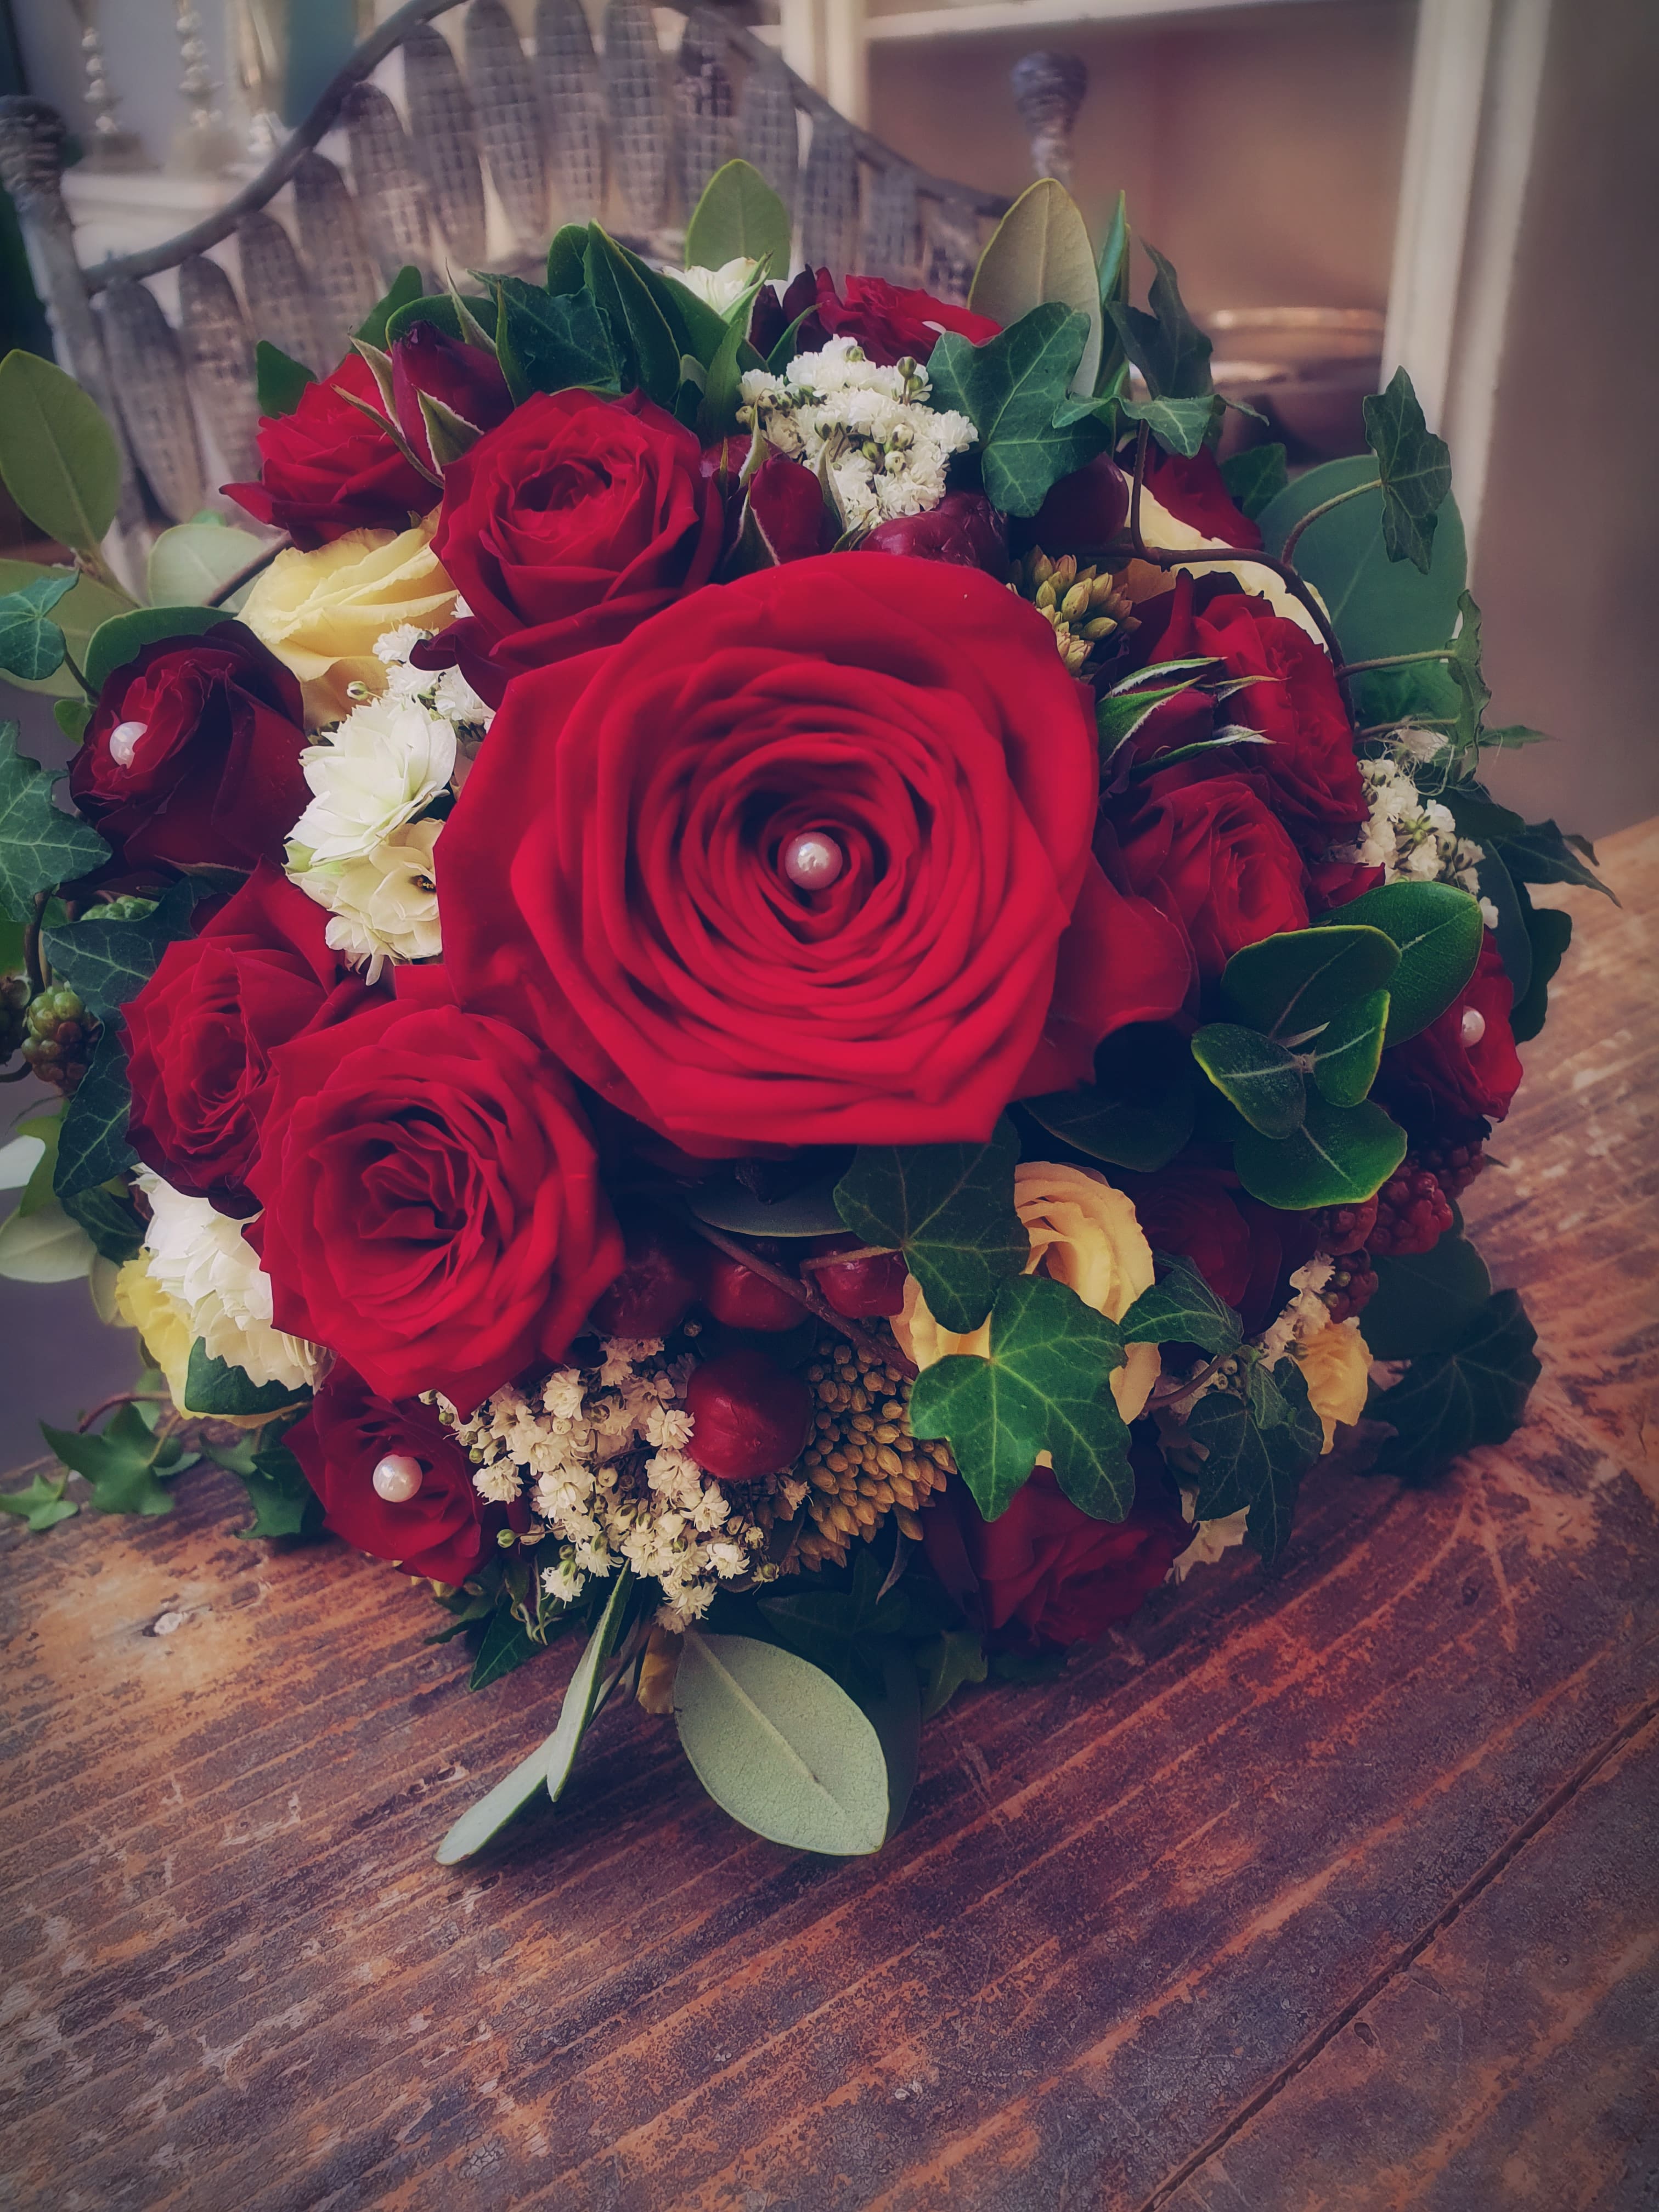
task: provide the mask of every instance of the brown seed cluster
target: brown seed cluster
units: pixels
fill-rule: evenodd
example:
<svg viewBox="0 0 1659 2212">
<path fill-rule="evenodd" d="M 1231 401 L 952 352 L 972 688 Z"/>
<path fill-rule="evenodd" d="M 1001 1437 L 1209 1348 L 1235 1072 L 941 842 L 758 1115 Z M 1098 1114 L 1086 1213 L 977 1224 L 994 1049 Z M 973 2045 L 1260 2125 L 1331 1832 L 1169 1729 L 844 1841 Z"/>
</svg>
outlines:
<svg viewBox="0 0 1659 2212">
<path fill-rule="evenodd" d="M 815 1432 L 796 1469 L 811 1484 L 805 1508 L 809 1519 L 797 1541 L 800 1565 L 815 1569 L 829 1559 L 842 1565 L 854 1537 L 868 1541 L 890 1512 L 907 1537 L 919 1540 L 922 1533 L 917 1513 L 933 1491 L 942 1488 L 953 1463 L 945 1443 L 918 1440 L 910 1432 L 908 1413 L 909 1383 L 896 1365 L 886 1364 L 839 1339 L 823 1343 L 819 1358 L 805 1372 L 817 1400 Z"/>
<path fill-rule="evenodd" d="M 1012 571 L 1012 586 L 1036 607 L 1054 630 L 1057 648 L 1069 672 L 1080 675 L 1097 648 L 1121 629 L 1126 635 L 1138 627 L 1131 601 L 1112 574 L 1079 565 L 1072 555 L 1052 560 L 1036 549 Z"/>
</svg>

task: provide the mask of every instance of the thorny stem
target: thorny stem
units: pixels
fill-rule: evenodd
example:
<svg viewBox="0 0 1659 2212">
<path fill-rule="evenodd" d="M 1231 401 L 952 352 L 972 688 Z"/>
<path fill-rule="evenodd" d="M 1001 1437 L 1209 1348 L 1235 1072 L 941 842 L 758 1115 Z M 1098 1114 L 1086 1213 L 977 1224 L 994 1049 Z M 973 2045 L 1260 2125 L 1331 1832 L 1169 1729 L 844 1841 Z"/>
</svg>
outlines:
<svg viewBox="0 0 1659 2212">
<path fill-rule="evenodd" d="M 843 1336 L 870 1359 L 896 1367 L 913 1377 L 919 1370 L 894 1342 L 884 1344 L 839 1313 L 816 1290 L 739 1242 L 687 1213 L 687 1225 L 699 1237 L 788 1294 L 814 1316 Z"/>
<path fill-rule="evenodd" d="M 1298 520 L 1289 533 L 1281 549 L 1281 558 L 1287 562 L 1292 562 L 1295 547 L 1303 534 L 1312 523 L 1343 503 L 1361 495 L 1382 488 L 1380 476 L 1338 494 L 1312 507 Z"/>
</svg>

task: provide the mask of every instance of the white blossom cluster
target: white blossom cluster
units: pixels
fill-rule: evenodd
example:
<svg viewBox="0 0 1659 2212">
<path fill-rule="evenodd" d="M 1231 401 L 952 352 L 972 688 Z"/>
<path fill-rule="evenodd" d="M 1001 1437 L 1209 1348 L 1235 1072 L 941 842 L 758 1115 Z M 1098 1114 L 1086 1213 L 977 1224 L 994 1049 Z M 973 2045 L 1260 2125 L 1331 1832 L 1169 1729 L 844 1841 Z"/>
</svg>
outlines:
<svg viewBox="0 0 1659 2212">
<path fill-rule="evenodd" d="M 429 811 L 438 799 L 459 787 L 493 714 L 456 668 L 435 674 L 410 666 L 409 653 L 427 633 L 405 624 L 382 637 L 374 649 L 388 670 L 386 691 L 366 698 L 301 757 L 312 799 L 291 833 L 286 857 L 290 878 L 330 913 L 326 942 L 376 981 L 386 962 L 433 958 L 442 951 L 433 858 L 443 819 Z"/>
<path fill-rule="evenodd" d="M 537 1518 L 522 1541 L 556 1543 L 558 1557 L 541 1571 L 545 1592 L 567 1605 L 580 1595 L 590 1577 L 609 1578 L 623 1561 L 662 1588 L 659 1625 L 679 1632 L 705 1612 L 720 1583 L 747 1575 L 766 1579 L 765 1528 L 750 1510 L 738 1510 L 685 1450 L 693 1426 L 683 1397 L 694 1363 L 690 1357 L 667 1358 L 659 1340 L 606 1340 L 599 1367 L 556 1369 L 530 1396 L 510 1386 L 496 1393 L 465 1421 L 439 1399 L 439 1409 L 474 1463 L 474 1486 L 484 1499 L 505 1504 L 527 1493 Z M 745 1498 L 792 1514 L 805 1496 L 805 1484 L 775 1478 L 744 1486 Z"/>
<path fill-rule="evenodd" d="M 1368 819 L 1356 842 L 1333 848 L 1332 859 L 1383 868 L 1385 884 L 1399 880 L 1448 882 L 1479 897 L 1487 928 L 1497 927 L 1497 911 L 1490 900 L 1481 897 L 1477 870 L 1486 854 L 1479 843 L 1458 835 L 1452 812 L 1440 801 L 1422 796 L 1408 766 L 1415 749 L 1404 738 L 1390 752 L 1359 763 L 1368 805 Z"/>
<path fill-rule="evenodd" d="M 293 1389 L 313 1384 L 318 1370 L 316 1347 L 274 1328 L 271 1285 L 239 1222 L 219 1212 L 209 1200 L 179 1192 L 149 1170 L 140 1169 L 135 1177 L 152 1208 L 143 1249 L 146 1273 L 188 1311 L 192 1339 L 203 1340 L 209 1356 L 241 1368 L 257 1387 L 275 1383 Z"/>
<path fill-rule="evenodd" d="M 854 339 L 839 336 L 817 353 L 797 356 L 781 376 L 755 369 L 744 374 L 739 421 L 759 429 L 771 445 L 829 477 L 848 529 L 862 532 L 890 518 L 927 512 L 943 499 L 949 458 L 967 449 L 978 434 L 967 416 L 930 405 L 927 370 L 914 363 L 889 367 L 869 362 Z"/>
</svg>

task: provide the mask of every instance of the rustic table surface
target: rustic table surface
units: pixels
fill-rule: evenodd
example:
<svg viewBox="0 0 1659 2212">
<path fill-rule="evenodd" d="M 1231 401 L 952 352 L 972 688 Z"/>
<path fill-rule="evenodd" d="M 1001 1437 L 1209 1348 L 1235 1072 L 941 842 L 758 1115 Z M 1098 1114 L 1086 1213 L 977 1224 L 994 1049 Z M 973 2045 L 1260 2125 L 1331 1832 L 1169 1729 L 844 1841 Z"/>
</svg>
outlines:
<svg viewBox="0 0 1659 2212">
<path fill-rule="evenodd" d="M 1625 906 L 1575 893 L 1579 929 L 1526 1091 L 1468 1208 L 1501 1281 L 1524 1285 L 1547 1365 L 1524 1431 L 1425 1492 L 1351 1477 L 1316 1478 L 1283 1571 L 1268 1577 L 1240 1555 L 1165 1592 L 1108 1645 L 1047 1689 L 968 1692 L 925 1735 L 921 1779 L 902 1832 L 875 1861 L 817 1861 L 750 1837 L 702 1796 L 665 1722 L 607 1715 L 560 1814 L 455 1871 L 432 1862 L 442 1829 L 543 1730 L 568 1658 L 470 1698 L 456 1649 L 427 1647 L 430 1609 L 400 1578 L 332 1545 L 285 1552 L 237 1539 L 234 1486 L 192 1477 L 169 1518 L 5 1535 L 4 2143 L 0 2203 L 56 2209 L 556 2206 L 574 2212 L 1628 2212 L 1659 2202 L 1655 1810 L 1659 1791 L 1659 1423 L 1653 1113 L 1659 823 L 1608 840 L 1602 859 Z"/>
</svg>

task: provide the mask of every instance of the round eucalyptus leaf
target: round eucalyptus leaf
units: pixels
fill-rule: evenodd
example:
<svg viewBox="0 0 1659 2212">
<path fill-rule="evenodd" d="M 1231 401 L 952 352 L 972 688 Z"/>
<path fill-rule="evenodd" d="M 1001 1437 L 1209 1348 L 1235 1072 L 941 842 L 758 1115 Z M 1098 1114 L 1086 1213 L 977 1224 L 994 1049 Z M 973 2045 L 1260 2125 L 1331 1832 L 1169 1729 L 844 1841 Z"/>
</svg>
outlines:
<svg viewBox="0 0 1659 2212">
<path fill-rule="evenodd" d="M 688 1200 L 692 1213 L 710 1226 L 734 1235 L 799 1239 L 845 1234 L 845 1226 L 833 1200 L 834 1177 L 820 1178 L 775 1201 L 765 1201 L 733 1179 L 721 1179 L 702 1186 L 690 1194 Z"/>
<path fill-rule="evenodd" d="M 1485 927 L 1478 901 L 1454 884 L 1401 881 L 1372 890 L 1333 911 L 1343 927 L 1358 926 L 1381 932 L 1399 949 L 1399 966 L 1389 981 L 1389 1006 L 1383 1044 L 1390 1048 L 1416 1035 L 1453 1003 L 1474 972 L 1480 953 Z"/>
<path fill-rule="evenodd" d="M 1463 526 L 1451 495 L 1439 507 L 1429 571 L 1421 574 L 1410 561 L 1390 562 L 1383 543 L 1382 493 L 1376 489 L 1349 499 L 1313 523 L 1297 542 L 1292 557 L 1298 573 L 1320 591 L 1346 658 L 1351 661 L 1434 648 L 1449 640 L 1457 624 L 1459 596 L 1468 579 Z M 1369 453 L 1328 463 L 1297 477 L 1257 517 L 1266 552 L 1278 557 L 1294 524 L 1317 505 L 1377 478 L 1376 457 Z"/>
<path fill-rule="evenodd" d="M 1369 1101 L 1352 1107 L 1332 1106 L 1316 1092 L 1307 1097 L 1304 1123 L 1293 1135 L 1275 1139 L 1248 1128 L 1235 1140 L 1234 1165 L 1246 1190 L 1264 1203 L 1278 1209 L 1297 1211 L 1359 1203 L 1379 1189 L 1397 1168 L 1406 1152 L 1406 1134 L 1381 1108 Z"/>
</svg>

